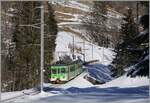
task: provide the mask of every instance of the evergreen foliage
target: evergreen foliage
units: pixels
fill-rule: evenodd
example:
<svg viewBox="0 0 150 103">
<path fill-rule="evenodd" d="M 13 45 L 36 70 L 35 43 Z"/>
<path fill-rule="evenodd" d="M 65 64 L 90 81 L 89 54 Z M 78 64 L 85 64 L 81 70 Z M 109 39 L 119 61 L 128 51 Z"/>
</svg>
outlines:
<svg viewBox="0 0 150 103">
<path fill-rule="evenodd" d="M 145 15 L 141 17 L 140 22 L 143 27 L 143 32 L 139 34 L 139 35 L 134 38 L 134 43 L 138 45 L 137 47 L 134 47 L 134 50 L 129 50 L 133 52 L 134 52 L 134 53 L 138 51 L 139 52 L 141 53 L 140 57 L 139 57 L 137 62 L 131 67 L 128 73 L 128 76 L 134 77 L 137 76 L 148 76 L 149 78 L 149 15 Z"/>
<path fill-rule="evenodd" d="M 57 23 L 55 19 L 54 11 L 51 4 L 47 2 L 45 3 L 45 7 L 48 12 L 47 13 L 46 12 L 44 16 L 45 20 L 44 21 L 46 25 L 45 28 L 44 33 L 45 31 L 44 39 L 45 37 L 44 50 L 45 50 L 44 53 L 44 57 L 45 61 L 44 59 L 45 71 L 45 76 L 44 74 L 45 78 L 45 82 L 50 82 L 48 77 L 49 73 L 49 69 L 46 67 L 50 64 L 51 64 L 54 58 L 53 59 L 54 54 L 53 54 L 55 50 L 56 45 L 55 42 L 58 30 L 57 29 Z"/>
<path fill-rule="evenodd" d="M 137 26 L 135 22 L 134 23 L 134 18 L 132 12 L 131 8 L 130 10 L 129 8 L 127 14 L 125 14 L 125 18 L 123 18 L 124 22 L 121 27 L 121 30 L 120 41 L 118 41 L 118 43 L 115 49 L 116 54 L 117 54 L 115 59 L 114 59 L 112 63 L 115 69 L 116 70 L 113 70 L 115 74 L 113 75 L 117 76 L 121 76 L 125 71 L 124 70 L 124 68 L 128 68 L 126 67 L 130 66 L 135 63 L 137 59 L 139 56 L 139 54 L 130 52 L 129 51 L 128 49 L 132 49 L 131 48 L 134 44 L 134 46 L 136 45 L 131 42 L 133 42 L 133 38 L 137 35 Z"/>
<path fill-rule="evenodd" d="M 39 85 L 40 83 L 40 32 L 40 28 L 41 11 L 39 7 L 41 6 L 42 2 L 40 1 L 14 1 L 12 2 L 3 2 L 4 4 L 8 3 L 12 6 L 8 6 L 5 13 L 8 13 L 8 10 L 12 9 L 9 13 L 14 16 L 8 17 L 13 21 L 9 22 L 13 25 L 9 28 L 13 28 L 12 32 L 9 36 L 11 37 L 11 48 L 8 50 L 9 52 L 7 56 L 7 62 L 8 63 L 4 62 L 9 65 L 5 68 L 6 70 L 2 76 L 4 77 L 7 75 L 12 74 L 9 79 L 7 78 L 3 80 L 6 80 L 1 82 L 7 84 L 12 89 L 8 91 L 20 90 L 34 87 Z M 55 45 L 56 47 L 55 41 L 57 33 L 57 24 L 54 17 L 53 12 L 54 12 L 52 7 L 51 6 L 48 2 L 44 2 L 44 29 L 45 27 L 44 34 L 44 51 L 45 57 L 44 64 L 46 72 L 47 72 L 47 65 L 50 64 L 53 59 L 53 53 L 55 50 Z M 11 81 L 9 80 L 14 81 L 10 84 L 6 83 Z M 45 82 L 47 82 L 49 78 L 45 78 Z M 5 88 L 7 87 L 3 87 L 5 91 L 9 90 Z M 34 25 L 38 27 L 40 27 L 38 28 L 36 28 L 31 25 Z"/>
</svg>

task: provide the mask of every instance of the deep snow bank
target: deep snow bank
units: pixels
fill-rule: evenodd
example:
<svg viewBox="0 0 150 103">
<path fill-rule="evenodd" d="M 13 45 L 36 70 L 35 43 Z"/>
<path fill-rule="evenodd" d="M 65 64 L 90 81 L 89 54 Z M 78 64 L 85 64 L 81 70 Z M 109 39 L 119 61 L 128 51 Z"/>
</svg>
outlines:
<svg viewBox="0 0 150 103">
<path fill-rule="evenodd" d="M 126 74 L 122 76 L 111 81 L 106 83 L 106 84 L 101 85 L 97 86 L 101 88 L 112 87 L 118 87 L 122 88 L 129 87 L 136 87 L 145 86 L 149 86 L 149 79 L 146 77 L 134 77 L 136 78 L 127 77 Z"/>
<path fill-rule="evenodd" d="M 72 87 L 74 87 L 85 88 L 93 86 L 92 84 L 85 79 L 84 78 L 85 74 L 86 76 L 87 74 L 88 73 L 84 72 L 82 74 L 78 76 L 74 79 L 65 84 L 64 84 L 58 87 L 61 88 L 66 89 Z"/>
</svg>

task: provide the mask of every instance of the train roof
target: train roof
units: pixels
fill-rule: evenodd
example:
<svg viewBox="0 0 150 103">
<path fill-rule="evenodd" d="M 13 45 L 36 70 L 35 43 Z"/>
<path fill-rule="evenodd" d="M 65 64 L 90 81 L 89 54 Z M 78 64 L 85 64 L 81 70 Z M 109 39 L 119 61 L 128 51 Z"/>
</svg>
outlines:
<svg viewBox="0 0 150 103">
<path fill-rule="evenodd" d="M 51 65 L 52 66 L 66 66 L 71 65 L 77 63 L 82 63 L 82 62 L 77 60 L 75 61 L 74 61 L 70 63 L 67 64 L 62 62 L 57 62 Z"/>
</svg>

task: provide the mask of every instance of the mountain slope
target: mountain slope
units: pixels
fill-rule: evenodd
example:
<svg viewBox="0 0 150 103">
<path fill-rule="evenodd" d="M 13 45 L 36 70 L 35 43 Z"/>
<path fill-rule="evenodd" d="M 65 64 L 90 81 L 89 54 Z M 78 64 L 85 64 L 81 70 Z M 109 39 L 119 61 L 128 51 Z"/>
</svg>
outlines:
<svg viewBox="0 0 150 103">
<path fill-rule="evenodd" d="M 56 61 L 56 57 L 58 61 L 58 56 L 56 56 L 56 55 L 60 54 L 72 54 L 71 49 L 68 45 L 70 44 L 73 45 L 73 36 L 75 40 L 74 41 L 75 46 L 81 49 L 80 53 L 75 53 L 77 54 L 81 57 L 83 58 L 83 54 L 85 53 L 85 59 L 88 60 L 98 59 L 99 61 L 105 63 L 103 64 L 108 64 L 108 62 L 106 63 L 103 62 L 110 60 L 109 62 L 109 64 L 114 56 L 114 53 L 112 53 L 111 48 L 105 48 L 97 46 L 97 44 L 95 43 L 91 43 L 91 41 L 86 33 L 86 32 L 82 25 L 82 20 L 81 20 L 85 14 L 91 12 L 91 7 L 92 9 L 93 3 L 90 1 L 85 2 L 77 1 L 54 1 L 52 2 L 51 2 L 53 7 L 55 11 L 55 16 L 58 23 L 57 24 L 59 29 L 58 36 L 56 42 L 57 46 L 55 52 L 55 59 Z M 116 21 L 121 19 L 123 15 L 110 8 L 108 8 L 108 15 L 107 15 L 109 19 L 108 24 L 107 26 L 111 28 L 112 27 L 114 27 L 114 25 L 118 25 L 119 28 L 121 23 Z M 114 38 L 115 36 L 117 34 L 114 34 Z M 116 20 L 111 20 L 114 19 Z M 84 45 L 85 43 L 85 47 Z M 77 52 L 76 50 L 75 52 Z M 115 22 L 112 22 L 113 21 Z M 113 40 L 113 37 L 112 38 Z M 92 53 L 93 52 L 95 53 Z"/>
</svg>

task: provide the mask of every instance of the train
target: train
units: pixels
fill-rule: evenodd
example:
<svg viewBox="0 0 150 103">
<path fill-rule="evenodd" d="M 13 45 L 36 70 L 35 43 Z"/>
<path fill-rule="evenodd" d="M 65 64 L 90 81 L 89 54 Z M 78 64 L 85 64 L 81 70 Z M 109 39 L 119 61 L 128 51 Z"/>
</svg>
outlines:
<svg viewBox="0 0 150 103">
<path fill-rule="evenodd" d="M 80 61 L 74 61 L 74 62 L 67 64 L 60 63 L 56 64 L 53 64 L 47 68 L 50 70 L 49 76 L 48 74 L 51 83 L 54 84 L 60 84 L 65 83 L 71 80 L 76 77 L 83 72 L 83 68 L 82 67 L 83 63 Z"/>
</svg>

